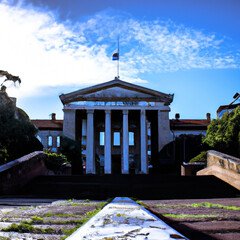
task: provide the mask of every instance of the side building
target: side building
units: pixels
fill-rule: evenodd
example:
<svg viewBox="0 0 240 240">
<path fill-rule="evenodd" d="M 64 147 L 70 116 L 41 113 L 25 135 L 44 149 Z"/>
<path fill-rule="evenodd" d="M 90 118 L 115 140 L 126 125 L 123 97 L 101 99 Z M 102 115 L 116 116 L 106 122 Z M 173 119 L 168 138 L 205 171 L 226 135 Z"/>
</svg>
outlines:
<svg viewBox="0 0 240 240">
<path fill-rule="evenodd" d="M 37 136 L 38 139 L 42 144 L 44 148 L 44 150 L 48 150 L 52 152 L 58 152 L 61 142 L 60 143 L 63 130 L 63 120 L 57 120 L 56 118 L 56 114 L 54 113 L 51 114 L 51 119 L 47 120 L 43 119 L 35 119 L 30 121 L 36 126 L 36 128 L 39 130 Z"/>
<path fill-rule="evenodd" d="M 206 119 L 182 119 L 180 118 L 180 114 L 177 113 L 175 116 L 175 119 L 171 119 L 170 122 L 170 128 L 173 134 L 174 139 L 175 138 L 181 135 L 206 135 L 207 128 L 211 121 L 211 118 L 210 113 L 207 113 L 206 115 Z"/>
</svg>

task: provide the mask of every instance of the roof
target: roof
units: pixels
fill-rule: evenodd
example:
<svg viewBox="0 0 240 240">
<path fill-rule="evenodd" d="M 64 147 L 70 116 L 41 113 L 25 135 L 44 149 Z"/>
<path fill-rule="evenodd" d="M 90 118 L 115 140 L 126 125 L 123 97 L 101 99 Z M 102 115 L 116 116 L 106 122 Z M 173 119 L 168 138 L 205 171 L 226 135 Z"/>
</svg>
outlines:
<svg viewBox="0 0 240 240">
<path fill-rule="evenodd" d="M 173 94 L 167 94 L 147 88 L 126 82 L 121 80 L 117 78 L 114 79 L 114 80 L 99 84 L 89 87 L 72 92 L 67 94 L 63 94 L 59 96 L 63 104 L 66 104 L 71 102 L 80 101 L 107 101 L 111 100 L 112 101 L 141 100 L 158 101 L 163 102 L 166 104 L 164 105 L 169 105 L 173 100 Z M 135 95 L 131 98 L 127 99 L 127 97 L 116 94 L 111 96 L 102 94 L 98 94 L 94 95 L 94 93 L 113 88 L 117 88 L 116 87 L 120 88 L 124 90 L 137 92 L 142 94 L 138 99 Z"/>
<path fill-rule="evenodd" d="M 55 130 L 62 131 L 63 127 L 63 120 L 49 120 L 37 119 L 35 120 L 31 120 L 32 123 L 40 130 Z"/>
<path fill-rule="evenodd" d="M 173 119 L 171 120 L 170 121 L 170 126 L 172 130 L 207 130 L 207 127 L 210 123 L 211 122 L 207 119 Z"/>
<path fill-rule="evenodd" d="M 206 119 L 173 119 L 171 120 L 170 121 L 170 126 L 172 130 L 207 130 L 207 126 L 209 125 L 210 121 Z M 32 123 L 40 130 L 55 130 L 62 131 L 63 127 L 63 120 L 48 120 L 38 119 L 36 120 L 31 120 Z"/>
<path fill-rule="evenodd" d="M 240 106 L 240 103 L 236 103 L 238 104 L 223 105 L 219 106 L 218 110 L 217 108 L 217 113 L 221 112 L 223 110 L 234 109 L 239 106 Z"/>
</svg>

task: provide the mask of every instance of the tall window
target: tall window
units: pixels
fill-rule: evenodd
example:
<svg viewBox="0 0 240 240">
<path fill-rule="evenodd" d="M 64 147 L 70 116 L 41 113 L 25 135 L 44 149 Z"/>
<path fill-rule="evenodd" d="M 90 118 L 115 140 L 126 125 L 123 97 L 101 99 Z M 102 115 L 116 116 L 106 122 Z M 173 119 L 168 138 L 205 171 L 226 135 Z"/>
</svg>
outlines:
<svg viewBox="0 0 240 240">
<path fill-rule="evenodd" d="M 48 146 L 51 147 L 52 147 L 53 143 L 53 139 L 52 136 L 48 136 Z"/>
<path fill-rule="evenodd" d="M 134 146 L 134 132 L 129 132 L 129 146 Z"/>
<path fill-rule="evenodd" d="M 120 146 L 120 132 L 114 132 L 114 136 L 113 143 L 114 146 Z"/>
<path fill-rule="evenodd" d="M 61 140 L 60 136 L 57 136 L 57 147 L 60 147 L 61 141 Z"/>
<path fill-rule="evenodd" d="M 99 142 L 100 146 L 104 146 L 105 137 L 105 133 L 104 132 L 100 132 L 99 138 Z"/>
</svg>

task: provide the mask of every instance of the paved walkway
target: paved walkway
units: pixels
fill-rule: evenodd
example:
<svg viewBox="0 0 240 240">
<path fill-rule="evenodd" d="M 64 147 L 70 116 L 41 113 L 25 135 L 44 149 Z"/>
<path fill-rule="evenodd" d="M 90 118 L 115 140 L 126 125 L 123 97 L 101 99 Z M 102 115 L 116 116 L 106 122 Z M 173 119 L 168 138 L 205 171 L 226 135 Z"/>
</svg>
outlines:
<svg viewBox="0 0 240 240">
<path fill-rule="evenodd" d="M 154 240 L 187 239 L 179 233 L 157 217 L 141 206 L 132 200 L 128 198 L 123 198 L 117 197 L 84 225 L 71 235 L 67 240 L 77 240 L 81 239 L 92 240 L 132 240 L 130 239 L 139 240 Z"/>
</svg>

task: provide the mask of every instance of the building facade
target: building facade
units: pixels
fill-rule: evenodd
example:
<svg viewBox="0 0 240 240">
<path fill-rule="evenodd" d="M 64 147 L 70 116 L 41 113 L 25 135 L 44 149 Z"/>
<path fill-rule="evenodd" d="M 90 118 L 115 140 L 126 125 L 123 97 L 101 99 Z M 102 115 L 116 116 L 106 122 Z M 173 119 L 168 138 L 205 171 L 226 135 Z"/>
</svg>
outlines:
<svg viewBox="0 0 240 240">
<path fill-rule="evenodd" d="M 42 143 L 44 150 L 48 150 L 52 152 L 58 152 L 59 147 L 60 149 L 61 141 L 60 143 L 61 139 L 63 126 L 63 120 L 57 120 L 56 118 L 56 114 L 54 113 L 51 114 L 51 119 L 47 120 L 43 119 L 35 119 L 30 121 L 35 125 L 35 126 L 38 130 L 37 139 Z"/>
<path fill-rule="evenodd" d="M 103 168 L 103 173 L 107 174 L 116 173 L 128 174 L 131 172 L 148 174 L 148 169 L 149 159 L 155 159 L 164 145 L 172 141 L 172 134 L 170 130 L 169 113 L 170 109 L 169 105 L 173 100 L 173 95 L 160 92 L 122 81 L 116 77 L 114 80 L 66 94 L 59 95 L 63 105 L 64 116 L 63 127 L 63 135 L 74 140 L 80 141 L 85 152 L 86 158 L 85 166 L 87 174 L 96 174 L 99 166 Z"/>
</svg>

